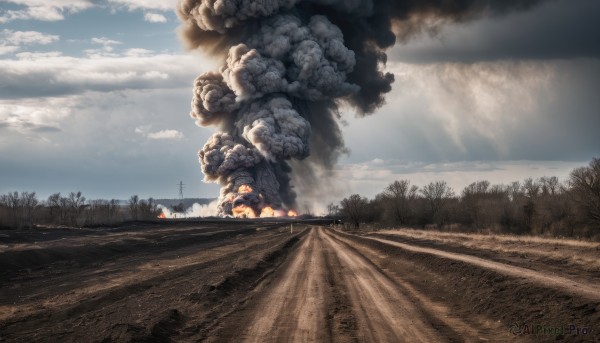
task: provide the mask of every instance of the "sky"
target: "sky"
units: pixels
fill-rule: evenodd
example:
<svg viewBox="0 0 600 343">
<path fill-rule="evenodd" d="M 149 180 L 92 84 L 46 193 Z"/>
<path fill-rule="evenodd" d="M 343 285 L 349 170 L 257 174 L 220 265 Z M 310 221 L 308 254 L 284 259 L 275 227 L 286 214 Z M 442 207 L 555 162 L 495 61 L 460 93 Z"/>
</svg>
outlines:
<svg viewBox="0 0 600 343">
<path fill-rule="evenodd" d="M 570 171 L 600 156 L 600 21 L 600 2 L 589 0 L 546 0 L 529 10 L 462 23 L 444 24 L 400 41 L 388 51 L 386 70 L 394 73 L 396 80 L 384 106 L 365 118 L 342 106 L 340 119 L 348 153 L 339 160 L 332 175 L 323 177 L 322 187 L 296 185 L 299 202 L 320 205 L 357 192 L 372 198 L 393 180 L 406 179 L 419 186 L 435 180 L 445 179 L 457 193 L 469 183 L 483 179 L 500 184 L 547 175 L 566 180 Z M 189 116 L 193 81 L 200 73 L 218 68 L 218 62 L 201 51 L 186 51 L 177 34 L 179 21 L 173 10 L 176 0 L 0 0 L 0 193 L 11 191 L 34 191 L 43 199 L 56 192 L 82 191 L 87 198 L 124 199 L 136 193 L 143 198 L 177 198 L 179 181 L 183 181 L 185 197 L 217 198 L 219 186 L 203 182 L 197 152 L 215 129 L 197 127 Z"/>
</svg>

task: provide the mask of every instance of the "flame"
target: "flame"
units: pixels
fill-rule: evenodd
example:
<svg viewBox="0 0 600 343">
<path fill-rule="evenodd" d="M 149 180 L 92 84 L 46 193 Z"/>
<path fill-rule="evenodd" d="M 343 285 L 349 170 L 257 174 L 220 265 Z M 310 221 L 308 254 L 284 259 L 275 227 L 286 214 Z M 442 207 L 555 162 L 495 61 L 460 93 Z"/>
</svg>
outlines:
<svg viewBox="0 0 600 343">
<path fill-rule="evenodd" d="M 268 205 L 264 204 L 264 199 L 263 195 L 257 192 L 262 206 L 257 208 L 242 204 L 235 207 L 232 210 L 233 217 L 238 218 L 255 218 L 259 217 L 263 218 L 284 217 L 286 216 L 291 217 L 295 217 L 299 214 L 294 210 L 287 211 L 283 209 L 275 209 Z M 256 192 L 249 184 L 243 184 L 237 188 L 237 195 L 241 195 Z M 229 193 L 228 198 L 229 202 L 233 203 L 236 196 L 234 193 Z"/>
<path fill-rule="evenodd" d="M 164 219 L 167 217 L 165 215 L 162 211 L 159 216 L 156 218 Z"/>
<path fill-rule="evenodd" d="M 272 207 L 268 206 L 265 206 L 261 211 L 260 217 L 262 218 L 266 218 L 275 217 L 275 211 Z"/>
<path fill-rule="evenodd" d="M 253 188 L 251 186 L 247 185 L 241 185 L 238 189 L 238 193 L 241 194 L 245 194 L 253 192 Z"/>
<path fill-rule="evenodd" d="M 232 209 L 233 216 L 237 218 L 256 218 L 256 214 L 252 208 L 246 205 L 239 205 Z"/>
</svg>

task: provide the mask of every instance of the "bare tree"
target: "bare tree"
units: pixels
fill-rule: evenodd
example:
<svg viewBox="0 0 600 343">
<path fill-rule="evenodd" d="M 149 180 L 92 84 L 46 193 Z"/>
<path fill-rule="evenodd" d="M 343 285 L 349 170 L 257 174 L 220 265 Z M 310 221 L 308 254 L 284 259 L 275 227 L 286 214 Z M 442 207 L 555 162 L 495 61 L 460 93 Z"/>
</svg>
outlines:
<svg viewBox="0 0 600 343">
<path fill-rule="evenodd" d="M 410 181 L 406 180 L 402 180 L 398 181 L 395 181 L 387 186 L 383 193 L 383 199 L 393 216 L 395 221 L 399 224 L 405 224 L 410 213 L 410 204 L 417 196 L 418 186 L 410 186 Z"/>
<path fill-rule="evenodd" d="M 25 222 L 29 227 L 30 229 L 33 228 L 35 217 L 36 212 L 38 208 L 39 202 L 36 196 L 36 192 L 21 192 L 20 202 L 21 202 L 22 209 Z"/>
<path fill-rule="evenodd" d="M 522 188 L 520 182 L 518 181 L 513 181 L 509 186 L 509 194 L 511 201 L 515 201 L 521 197 L 523 196 Z"/>
<path fill-rule="evenodd" d="M 60 216 L 60 223 L 65 225 L 68 224 L 68 220 L 70 211 L 70 208 L 69 199 L 65 197 L 61 197 L 59 198 Z"/>
<path fill-rule="evenodd" d="M 9 225 L 8 221 L 9 219 L 9 211 L 8 207 L 6 203 L 6 196 L 4 195 L 0 195 L 0 227 L 3 227 Z"/>
<path fill-rule="evenodd" d="M 52 222 L 56 222 L 57 221 L 60 210 L 60 202 L 61 194 L 59 193 L 54 193 L 47 198 L 46 205 L 49 210 L 50 221 Z"/>
<path fill-rule="evenodd" d="M 157 205 L 152 197 L 147 200 L 140 200 L 139 203 L 138 207 L 139 213 L 141 218 L 146 219 L 155 219 L 159 214 L 159 212 L 157 208 Z"/>
<path fill-rule="evenodd" d="M 463 207 L 466 212 L 466 215 L 468 222 L 476 227 L 480 227 L 482 224 L 482 214 L 484 202 L 488 193 L 488 190 L 490 186 L 490 182 L 486 180 L 482 180 L 470 184 L 463 189 L 461 202 Z"/>
<path fill-rule="evenodd" d="M 138 220 L 139 199 L 138 195 L 134 195 L 130 197 L 129 202 L 129 209 L 133 220 Z"/>
<path fill-rule="evenodd" d="M 541 188 L 541 184 L 531 178 L 526 178 L 528 179 L 525 179 L 522 186 L 522 190 L 525 195 L 529 198 L 532 199 L 536 197 L 540 194 Z"/>
<path fill-rule="evenodd" d="M 541 189 L 541 193 L 544 195 L 552 195 L 556 194 L 559 190 L 560 185 L 558 180 L 559 179 L 555 176 L 550 177 L 544 176 L 538 179 Z"/>
<path fill-rule="evenodd" d="M 437 182 L 432 182 L 422 188 L 421 192 L 428 203 L 432 218 L 435 219 L 440 212 L 440 211 L 448 201 L 448 200 L 454 196 L 453 190 L 449 187 L 445 181 L 435 181 Z"/>
<path fill-rule="evenodd" d="M 81 195 L 83 194 L 80 191 L 76 192 L 70 192 L 69 196 L 67 200 L 67 204 L 69 213 L 69 221 L 71 225 L 78 225 L 78 220 L 82 212 L 86 206 L 85 201 L 86 203 L 86 198 Z"/>
<path fill-rule="evenodd" d="M 340 209 L 339 205 L 335 205 L 334 203 L 331 203 L 327 205 L 327 208 L 328 216 L 333 217 L 337 216 L 340 210 Z"/>
<path fill-rule="evenodd" d="M 18 191 L 13 191 L 15 192 L 10 192 L 5 195 L 2 195 L 2 203 L 9 209 L 11 226 L 15 228 L 20 228 L 20 222 L 21 212 L 22 208 Z"/>
<path fill-rule="evenodd" d="M 38 207 L 39 202 L 36 196 L 35 192 L 21 192 L 13 191 L 15 192 L 10 192 L 5 195 L 0 196 L 0 204 L 8 210 L 9 214 L 9 224 L 11 227 L 20 229 L 25 223 L 32 229 L 34 222 L 34 216 Z"/>
<path fill-rule="evenodd" d="M 107 223 L 109 218 L 109 202 L 105 200 L 101 199 L 93 200 L 88 201 L 87 210 L 87 222 L 90 224 Z"/>
<path fill-rule="evenodd" d="M 585 219 L 591 224 L 600 227 L 600 158 L 593 158 L 588 167 L 581 167 L 571 171 L 569 183 L 573 197 Z"/>
<path fill-rule="evenodd" d="M 368 204 L 368 200 L 358 194 L 354 194 L 349 197 L 342 200 L 341 203 L 341 212 L 353 223 L 355 228 L 359 228 L 361 220 L 362 221 L 366 213 L 366 209 Z"/>
<path fill-rule="evenodd" d="M 333 218 L 334 222 L 334 225 L 337 224 L 337 217 L 339 216 L 340 210 L 340 206 L 333 203 L 331 203 L 327 205 L 327 208 L 328 216 Z"/>
<path fill-rule="evenodd" d="M 109 221 L 114 221 L 119 213 L 120 208 L 118 200 L 114 199 L 111 199 L 109 203 L 109 208 L 108 217 Z"/>
</svg>

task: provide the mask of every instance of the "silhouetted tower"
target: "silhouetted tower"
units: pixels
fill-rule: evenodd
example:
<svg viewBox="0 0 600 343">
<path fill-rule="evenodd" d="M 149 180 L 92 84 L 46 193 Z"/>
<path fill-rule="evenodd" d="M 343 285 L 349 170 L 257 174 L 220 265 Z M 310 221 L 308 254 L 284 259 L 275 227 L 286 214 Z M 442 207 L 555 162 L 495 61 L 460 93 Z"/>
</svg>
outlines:
<svg viewBox="0 0 600 343">
<path fill-rule="evenodd" d="M 184 185 L 182 181 L 180 181 L 179 185 L 178 183 L 179 189 L 179 196 L 180 200 L 183 200 L 183 195 Z"/>
</svg>

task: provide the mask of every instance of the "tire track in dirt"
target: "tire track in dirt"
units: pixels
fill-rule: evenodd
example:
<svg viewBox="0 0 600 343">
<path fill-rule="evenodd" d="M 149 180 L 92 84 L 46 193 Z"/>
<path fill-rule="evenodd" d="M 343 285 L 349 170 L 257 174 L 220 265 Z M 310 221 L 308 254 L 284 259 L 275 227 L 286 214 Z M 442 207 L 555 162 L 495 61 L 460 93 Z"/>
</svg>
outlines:
<svg viewBox="0 0 600 343">
<path fill-rule="evenodd" d="M 266 286 L 250 307 L 241 309 L 234 315 L 226 320 L 237 325 L 243 322 L 244 328 L 235 339 L 236 341 L 253 342 L 279 342 L 283 341 L 306 342 L 321 342 L 330 340 L 326 319 L 327 311 L 327 303 L 330 297 L 326 296 L 327 292 L 326 271 L 322 243 L 312 229 L 301 243 L 297 250 L 273 277 L 272 284 Z M 234 338 L 225 333 L 231 333 L 233 329 L 230 325 L 226 325 L 212 338 L 216 341 L 230 341 Z"/>
<path fill-rule="evenodd" d="M 412 252 L 433 255 L 440 258 L 463 262 L 469 264 L 482 268 L 488 269 L 508 276 L 526 279 L 548 288 L 552 288 L 581 296 L 593 300 L 600 300 L 600 284 L 577 281 L 557 275 L 549 275 L 533 270 L 525 268 L 488 260 L 474 256 L 449 252 L 437 249 L 416 246 L 380 238 L 370 237 L 364 237 L 364 238 L 403 249 Z"/>
<path fill-rule="evenodd" d="M 340 235 L 331 235 L 337 240 L 346 245 L 351 249 L 355 249 L 379 268 L 389 277 L 393 280 L 402 293 L 410 297 L 423 312 L 431 325 L 443 335 L 447 341 L 477 342 L 495 340 L 494 331 L 498 332 L 503 329 L 497 325 L 475 320 L 468 321 L 456 314 L 450 306 L 443 301 L 435 300 L 431 297 L 431 291 L 435 292 L 439 295 L 441 290 L 434 287 L 428 287 L 435 276 L 421 270 L 415 270 L 413 261 L 392 257 L 365 245 L 360 244 Z M 426 280 L 426 289 L 416 287 L 410 283 L 410 279 Z"/>
<path fill-rule="evenodd" d="M 391 280 L 365 257 L 334 239 L 330 234 L 325 234 L 324 229 L 319 228 L 318 232 L 324 239 L 328 248 L 334 252 L 343 267 L 343 276 L 356 317 L 359 340 L 367 342 L 438 342 L 446 340 L 434 330 L 431 324 L 424 316 L 422 310 L 417 307 L 410 298 L 403 294 Z"/>
<path fill-rule="evenodd" d="M 435 232 L 424 232 L 416 230 L 384 230 L 370 233 L 367 236 L 380 238 L 416 246 L 437 249 L 460 254 L 476 256 L 483 259 L 533 270 L 549 274 L 557 274 L 576 281 L 600 280 L 600 244 L 588 242 L 534 237 L 509 237 L 472 234 L 476 239 L 469 239 L 469 235 L 463 234 L 447 237 L 451 234 L 439 233 L 437 237 Z"/>
</svg>

